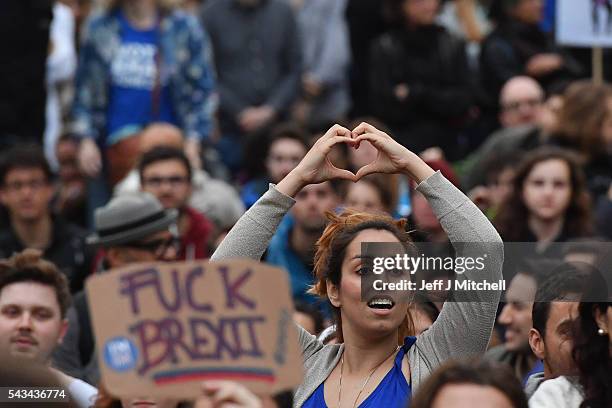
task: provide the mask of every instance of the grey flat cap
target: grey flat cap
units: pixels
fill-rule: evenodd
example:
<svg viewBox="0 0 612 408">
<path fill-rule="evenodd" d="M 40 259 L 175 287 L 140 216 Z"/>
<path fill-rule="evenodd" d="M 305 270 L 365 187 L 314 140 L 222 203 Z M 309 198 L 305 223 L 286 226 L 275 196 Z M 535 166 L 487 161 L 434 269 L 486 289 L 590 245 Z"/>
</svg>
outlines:
<svg viewBox="0 0 612 408">
<path fill-rule="evenodd" d="M 144 192 L 136 192 L 119 196 L 113 199 L 105 206 L 95 211 L 95 222 L 96 232 L 87 238 L 87 243 L 91 245 L 106 246 L 114 246 L 137 241 L 157 232 L 168 229 L 170 225 L 176 222 L 179 212 L 175 209 L 164 210 L 161 204 L 152 194 Z"/>
</svg>

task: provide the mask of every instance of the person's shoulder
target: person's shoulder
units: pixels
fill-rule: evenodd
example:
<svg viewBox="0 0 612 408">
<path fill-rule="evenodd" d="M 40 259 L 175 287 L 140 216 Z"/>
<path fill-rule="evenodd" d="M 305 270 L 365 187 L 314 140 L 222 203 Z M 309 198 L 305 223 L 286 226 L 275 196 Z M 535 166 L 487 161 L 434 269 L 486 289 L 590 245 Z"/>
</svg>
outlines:
<svg viewBox="0 0 612 408">
<path fill-rule="evenodd" d="M 267 6 L 274 9 L 275 10 L 281 11 L 285 13 L 289 13 L 293 16 L 293 10 L 289 2 L 285 0 L 264 0 L 267 1 Z"/>
<path fill-rule="evenodd" d="M 525 138 L 529 136 L 535 131 L 537 131 L 537 127 L 533 125 L 522 125 L 518 126 L 514 126 L 505 128 L 501 128 L 493 132 L 489 137 L 490 142 L 499 143 L 504 145 L 509 144 L 518 143 L 522 142 Z"/>
<path fill-rule="evenodd" d="M 449 54 L 456 54 L 459 52 L 464 52 L 465 50 L 466 44 L 465 40 L 448 30 L 443 26 L 439 25 L 435 25 L 435 29 L 437 32 L 438 39 L 438 43 L 443 46 L 447 47 Z"/>
<path fill-rule="evenodd" d="M 7 226 L 8 227 L 0 228 L 0 258 L 6 258 L 11 257 L 12 253 L 16 251 L 18 246 L 20 246 L 15 236 L 11 227 Z"/>
<path fill-rule="evenodd" d="M 193 181 L 194 187 L 198 186 L 197 187 L 204 191 L 218 193 L 231 193 L 237 195 L 237 190 L 231 185 L 227 182 L 223 180 L 214 178 L 209 175 L 203 170 L 197 170 L 194 172 Z"/>
<path fill-rule="evenodd" d="M 166 19 L 173 27 L 183 28 L 193 30 L 198 30 L 201 28 L 200 23 L 196 16 L 183 10 L 175 8 L 177 9 L 173 9 L 167 14 Z"/>
<path fill-rule="evenodd" d="M 80 291 L 73 295 L 73 305 L 74 305 L 76 309 L 78 309 L 77 305 L 87 304 L 87 297 L 86 292 L 84 289 Z"/>
<path fill-rule="evenodd" d="M 191 206 L 186 206 L 184 209 L 185 213 L 190 220 L 192 226 L 192 230 L 197 230 L 199 231 L 203 229 L 209 229 L 211 225 L 210 220 L 202 213 L 195 208 Z"/>
<path fill-rule="evenodd" d="M 562 389 L 568 391 L 576 391 L 581 392 L 580 387 L 576 381 L 576 380 L 567 376 L 559 376 L 559 377 L 552 379 L 544 381 L 541 386 L 545 388 L 552 389 Z"/>
<path fill-rule="evenodd" d="M 238 191 L 232 185 L 222 180 L 209 178 L 203 183 L 199 184 L 197 188 L 194 188 L 194 193 L 202 195 L 202 198 L 206 198 L 209 202 L 220 206 L 224 206 L 232 208 L 236 208 L 237 205 L 245 212 Z"/>
<path fill-rule="evenodd" d="M 539 386 L 545 381 L 544 372 L 536 372 L 528 377 L 526 383 L 525 381 L 524 390 L 528 398 L 529 398 L 533 395 Z"/>
<path fill-rule="evenodd" d="M 245 196 L 253 194 L 258 196 L 258 198 L 266 192 L 268 188 L 270 182 L 268 179 L 261 177 L 263 178 L 257 178 L 249 181 L 243 185 L 241 191 L 241 195 Z"/>
<path fill-rule="evenodd" d="M 213 15 L 228 9 L 231 5 L 231 0 L 207 0 L 201 7 L 200 12 L 200 16 L 204 17 L 208 15 Z"/>
<path fill-rule="evenodd" d="M 581 387 L 574 380 L 565 376 L 561 376 L 556 378 L 544 381 L 540 385 L 529 400 L 529 404 L 530 408 L 548 408 L 546 407 L 562 408 L 566 407 L 571 408 L 577 408 L 584 398 Z"/>
<path fill-rule="evenodd" d="M 488 48 L 498 46 L 501 44 L 506 44 L 509 42 L 508 37 L 504 30 L 499 28 L 495 28 L 483 39 L 482 46 L 484 48 Z"/>
<path fill-rule="evenodd" d="M 101 9 L 93 12 L 88 16 L 85 24 L 86 28 L 90 31 L 103 28 L 109 25 L 117 22 L 117 12 L 110 11 L 105 9 Z"/>
<path fill-rule="evenodd" d="M 236 189 L 226 182 L 222 180 L 210 178 L 206 183 L 203 189 L 208 190 L 217 194 L 222 194 L 223 196 L 230 195 L 237 197 L 237 193 Z"/>
<path fill-rule="evenodd" d="M 114 188 L 113 191 L 113 195 L 117 196 L 128 193 L 133 193 L 138 191 L 140 187 L 140 177 L 138 172 L 136 169 L 132 169 Z"/>
<path fill-rule="evenodd" d="M 2 244 L 6 244 L 6 243 L 14 241 L 15 237 L 11 227 L 9 226 L 5 226 L 7 227 L 0 228 L 0 244 Z M 4 249 L 1 245 L 0 246 L 0 251 Z"/>
<path fill-rule="evenodd" d="M 287 214 L 283 219 L 279 225 L 275 233 L 271 239 L 268 249 L 268 257 L 273 258 L 280 257 L 285 258 L 288 253 L 289 239 L 289 234 L 294 223 L 294 220 L 291 214 Z"/>
<path fill-rule="evenodd" d="M 121 24 L 118 11 L 101 9 L 93 12 L 88 16 L 83 26 L 82 33 L 83 41 L 82 48 L 92 47 L 98 50 L 104 54 L 102 50 L 108 47 L 108 42 L 116 40 L 116 38 L 121 28 Z"/>
<path fill-rule="evenodd" d="M 502 362 L 507 360 L 509 352 L 504 344 L 499 345 L 491 348 L 484 353 L 484 358 L 491 361 L 495 361 Z"/>
<path fill-rule="evenodd" d="M 56 228 L 59 233 L 60 238 L 66 241 L 73 239 L 77 239 L 84 242 L 88 234 L 85 229 L 59 216 L 55 216 L 53 219 L 54 228 Z"/>
<path fill-rule="evenodd" d="M 453 44 L 456 44 L 461 46 L 465 46 L 465 41 L 461 37 L 456 34 L 452 32 L 442 25 L 436 24 L 434 27 L 439 37 L 447 41 L 452 41 Z"/>
<path fill-rule="evenodd" d="M 68 20 L 73 20 L 74 18 L 71 9 L 66 5 L 60 2 L 56 2 L 53 6 L 53 20 L 58 19 L 63 21 L 64 22 Z"/>
</svg>

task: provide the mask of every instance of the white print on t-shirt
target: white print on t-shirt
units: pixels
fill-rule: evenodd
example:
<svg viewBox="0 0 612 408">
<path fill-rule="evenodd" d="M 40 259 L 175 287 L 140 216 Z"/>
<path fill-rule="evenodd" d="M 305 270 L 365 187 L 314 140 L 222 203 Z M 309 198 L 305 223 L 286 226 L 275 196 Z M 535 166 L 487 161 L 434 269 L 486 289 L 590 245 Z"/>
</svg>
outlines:
<svg viewBox="0 0 612 408">
<path fill-rule="evenodd" d="M 122 87 L 147 90 L 152 90 L 154 86 L 156 71 L 155 56 L 156 48 L 153 44 L 131 43 L 122 43 L 119 49 L 111 64 L 111 73 L 113 85 Z"/>
</svg>

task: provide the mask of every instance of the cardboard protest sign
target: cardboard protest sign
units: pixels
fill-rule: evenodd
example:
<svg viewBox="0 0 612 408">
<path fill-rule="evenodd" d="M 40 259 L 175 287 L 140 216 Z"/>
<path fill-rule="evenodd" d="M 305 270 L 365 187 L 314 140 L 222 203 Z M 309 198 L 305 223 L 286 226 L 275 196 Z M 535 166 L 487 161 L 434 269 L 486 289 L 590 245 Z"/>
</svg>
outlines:
<svg viewBox="0 0 612 408">
<path fill-rule="evenodd" d="M 191 400 L 201 394 L 200 382 L 207 379 L 224 379 L 237 381 L 257 393 L 267 395 L 296 386 L 301 382 L 302 359 L 297 340 L 297 332 L 292 321 L 293 310 L 287 275 L 283 270 L 250 260 L 230 260 L 215 262 L 194 262 L 135 264 L 90 278 L 86 283 L 86 287 L 103 381 L 111 393 L 120 397 L 137 396 L 162 396 L 179 400 Z"/>
<path fill-rule="evenodd" d="M 557 0 L 556 19 L 556 39 L 559 44 L 580 46 L 587 47 L 608 47 L 612 46 L 612 0 Z"/>
</svg>

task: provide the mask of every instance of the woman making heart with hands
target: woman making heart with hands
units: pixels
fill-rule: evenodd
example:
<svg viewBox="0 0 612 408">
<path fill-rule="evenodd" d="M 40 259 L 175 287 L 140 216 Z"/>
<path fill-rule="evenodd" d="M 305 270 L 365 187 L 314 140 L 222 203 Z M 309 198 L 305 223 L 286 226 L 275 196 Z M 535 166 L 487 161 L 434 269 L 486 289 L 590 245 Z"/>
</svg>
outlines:
<svg viewBox="0 0 612 408">
<path fill-rule="evenodd" d="M 500 293 L 495 291 L 479 292 L 470 297 L 471 302 L 447 302 L 431 328 L 415 338 L 407 304 L 374 295 L 371 299 L 361 300 L 361 281 L 362 269 L 361 246 L 362 242 L 411 242 L 405 231 L 405 220 L 398 221 L 386 216 L 348 211 L 338 215 L 329 215 L 329 222 L 317 245 L 314 268 L 315 284 L 310 291 L 330 301 L 335 313 L 339 344 L 325 346 L 299 326 L 299 340 L 303 353 L 305 374 L 304 381 L 295 392 L 294 406 L 315 407 L 405 407 L 413 392 L 434 369 L 448 359 L 478 355 L 485 351 L 492 329 Z M 259 260 L 282 219 L 294 203 L 293 197 L 305 186 L 338 178 L 354 181 L 370 173 L 405 173 L 417 183 L 417 188 L 427 199 L 453 243 L 470 242 L 456 248 L 457 256 L 486 256 L 486 267 L 479 271 L 469 271 L 457 276 L 457 280 L 466 279 L 496 281 L 501 278 L 503 259 L 503 245 L 499 236 L 488 220 L 474 204 L 439 173 L 434 171 L 415 154 L 402 146 L 385 133 L 363 122 L 353 132 L 336 124 L 316 142 L 297 167 L 275 186 L 271 185 L 269 190 L 237 223 L 212 256 L 212 260 L 236 257 L 247 257 Z M 376 160 L 358 170 L 357 174 L 335 167 L 327 157 L 334 145 L 344 143 L 355 149 L 366 140 L 379 150 Z"/>
</svg>

